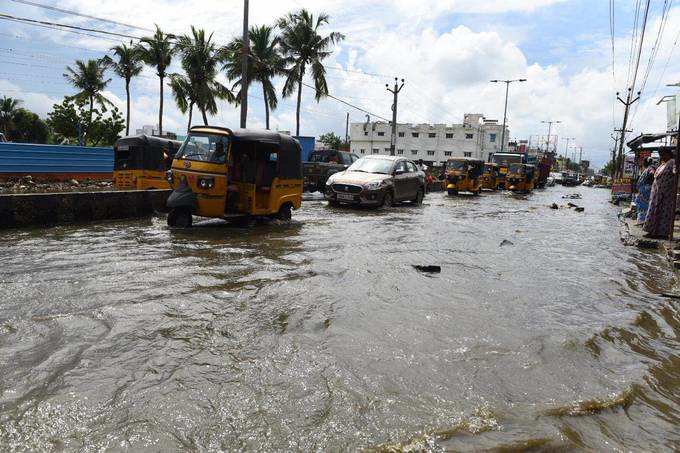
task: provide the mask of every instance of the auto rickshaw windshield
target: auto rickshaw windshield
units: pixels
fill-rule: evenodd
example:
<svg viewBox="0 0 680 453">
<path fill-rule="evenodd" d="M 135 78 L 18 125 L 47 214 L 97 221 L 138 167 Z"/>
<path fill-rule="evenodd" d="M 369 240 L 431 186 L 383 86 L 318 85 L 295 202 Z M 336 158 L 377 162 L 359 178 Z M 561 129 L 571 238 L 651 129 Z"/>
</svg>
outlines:
<svg viewBox="0 0 680 453">
<path fill-rule="evenodd" d="M 447 168 L 451 170 L 467 170 L 469 163 L 466 161 L 448 161 L 447 164 Z"/>
<path fill-rule="evenodd" d="M 525 173 L 525 169 L 523 165 L 524 164 L 510 164 L 509 167 L 509 171 L 510 173 L 519 174 L 523 174 Z"/>
<path fill-rule="evenodd" d="M 176 155 L 176 159 L 180 159 L 218 163 L 225 163 L 226 161 L 230 137 L 223 135 L 204 133 L 191 133 L 186 139 L 179 150 Z"/>
</svg>

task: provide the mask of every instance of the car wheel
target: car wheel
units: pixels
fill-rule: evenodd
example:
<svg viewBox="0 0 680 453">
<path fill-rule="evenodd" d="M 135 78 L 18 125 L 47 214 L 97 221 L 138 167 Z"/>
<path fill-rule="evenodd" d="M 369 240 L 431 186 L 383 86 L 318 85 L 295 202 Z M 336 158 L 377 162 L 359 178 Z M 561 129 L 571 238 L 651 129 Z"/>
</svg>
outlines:
<svg viewBox="0 0 680 453">
<path fill-rule="evenodd" d="M 419 206 L 420 205 L 422 204 L 424 197 L 424 190 L 421 186 L 421 188 L 419 188 L 415 198 L 413 201 L 414 204 Z"/>
<path fill-rule="evenodd" d="M 328 206 L 331 207 L 337 207 L 341 204 L 335 200 L 328 199 Z"/>
<path fill-rule="evenodd" d="M 190 209 L 186 207 L 181 208 L 176 208 L 171 210 L 168 216 L 167 221 L 168 226 L 175 228 L 190 228 L 192 225 L 192 217 Z"/>
<path fill-rule="evenodd" d="M 277 219 L 285 221 L 290 221 L 292 218 L 292 208 L 290 204 L 285 204 L 280 207 L 280 208 L 277 215 Z"/>
<path fill-rule="evenodd" d="M 386 191 L 383 200 L 381 207 L 384 208 L 388 208 L 393 206 L 394 204 L 394 199 L 393 195 L 391 191 Z"/>
<path fill-rule="evenodd" d="M 453 189 L 448 189 L 448 195 L 453 196 L 458 195 L 458 191 Z"/>
</svg>

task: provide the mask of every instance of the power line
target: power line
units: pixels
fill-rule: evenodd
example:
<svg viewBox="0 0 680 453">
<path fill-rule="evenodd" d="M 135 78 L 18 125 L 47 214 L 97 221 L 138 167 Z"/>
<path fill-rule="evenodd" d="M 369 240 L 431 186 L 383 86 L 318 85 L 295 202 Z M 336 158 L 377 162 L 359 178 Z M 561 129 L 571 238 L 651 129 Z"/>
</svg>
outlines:
<svg viewBox="0 0 680 453">
<path fill-rule="evenodd" d="M 109 19 L 103 18 L 98 17 L 74 11 L 60 8 L 31 1 L 25 0 L 11 0 L 13 2 L 32 6 L 49 10 L 95 20 L 104 22 L 129 28 L 134 29 L 145 31 L 154 32 L 155 30 L 150 29 L 137 26 Z"/>
<path fill-rule="evenodd" d="M 3 13 L 0 13 L 0 19 L 21 22 L 33 25 L 39 25 L 64 28 L 70 30 L 82 31 L 98 33 L 106 35 L 139 40 L 142 38 L 134 35 L 112 32 L 96 29 L 58 23 L 54 22 L 44 21 L 20 17 L 15 16 Z"/>
</svg>

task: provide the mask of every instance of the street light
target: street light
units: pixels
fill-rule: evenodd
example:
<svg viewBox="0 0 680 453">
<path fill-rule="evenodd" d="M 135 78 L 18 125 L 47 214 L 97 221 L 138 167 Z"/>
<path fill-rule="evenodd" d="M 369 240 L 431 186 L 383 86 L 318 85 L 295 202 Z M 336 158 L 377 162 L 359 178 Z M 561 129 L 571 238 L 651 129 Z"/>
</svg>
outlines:
<svg viewBox="0 0 680 453">
<path fill-rule="evenodd" d="M 565 147 L 565 151 L 563 157 L 563 165 L 567 166 L 566 165 L 567 155 L 568 155 L 569 143 L 571 141 L 575 141 L 575 138 L 569 138 L 567 137 L 562 139 L 566 141 Z"/>
<path fill-rule="evenodd" d="M 552 126 L 554 124 L 558 124 L 562 123 L 561 121 L 557 120 L 549 120 L 545 121 L 541 121 L 541 123 L 550 125 L 548 127 L 548 135 L 546 145 L 546 152 L 549 152 L 550 139 Z"/>
<path fill-rule="evenodd" d="M 504 152 L 505 144 L 505 135 L 507 116 L 507 111 L 509 91 L 509 87 L 510 83 L 517 82 L 524 82 L 528 81 L 525 79 L 501 80 L 494 79 L 489 82 L 494 83 L 505 83 L 506 85 L 505 105 L 504 110 L 504 115 L 502 131 L 501 152 Z"/>
</svg>

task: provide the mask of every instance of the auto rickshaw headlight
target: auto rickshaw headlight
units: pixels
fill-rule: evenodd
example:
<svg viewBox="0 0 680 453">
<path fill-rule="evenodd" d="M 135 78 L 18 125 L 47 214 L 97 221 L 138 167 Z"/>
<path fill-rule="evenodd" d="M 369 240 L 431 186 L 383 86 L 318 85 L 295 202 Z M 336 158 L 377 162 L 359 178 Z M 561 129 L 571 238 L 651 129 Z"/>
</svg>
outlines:
<svg viewBox="0 0 680 453">
<path fill-rule="evenodd" d="M 214 178 L 203 178 L 199 179 L 198 184 L 201 189 L 210 189 L 214 187 Z"/>
<path fill-rule="evenodd" d="M 166 173 L 166 179 L 171 185 L 174 181 L 174 177 L 173 172 L 172 170 L 168 170 Z"/>
</svg>

